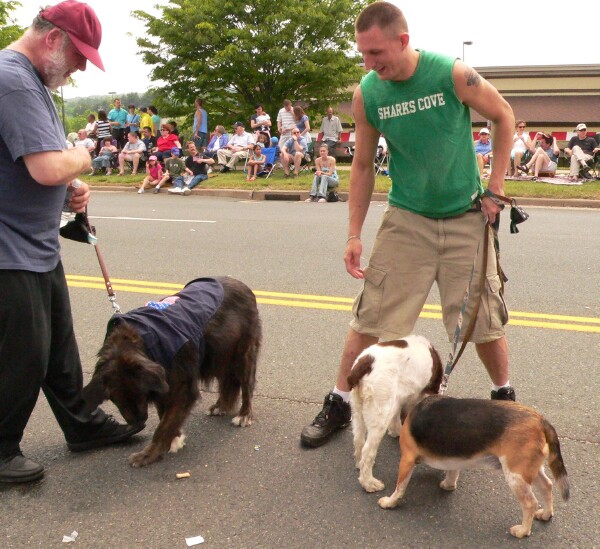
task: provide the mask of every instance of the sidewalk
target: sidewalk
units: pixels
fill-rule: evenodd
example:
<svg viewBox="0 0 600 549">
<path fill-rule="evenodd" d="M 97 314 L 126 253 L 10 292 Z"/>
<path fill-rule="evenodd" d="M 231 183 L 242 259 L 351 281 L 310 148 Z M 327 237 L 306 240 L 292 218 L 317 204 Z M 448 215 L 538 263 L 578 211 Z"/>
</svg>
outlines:
<svg viewBox="0 0 600 549">
<path fill-rule="evenodd" d="M 254 190 L 232 189 L 212 189 L 194 188 L 191 193 L 201 196 L 235 198 L 241 200 L 259 200 L 302 201 L 308 198 L 309 190 Z M 584 199 L 562 199 L 513 197 L 518 201 L 519 205 L 528 206 L 553 207 L 600 208 L 600 200 Z M 111 186 L 93 185 L 90 190 L 97 191 L 106 191 L 133 192 L 137 190 L 132 186 Z M 371 201 L 380 202 L 387 202 L 387 193 L 373 193 Z M 348 201 L 348 192 L 338 192 L 341 199 Z"/>
</svg>

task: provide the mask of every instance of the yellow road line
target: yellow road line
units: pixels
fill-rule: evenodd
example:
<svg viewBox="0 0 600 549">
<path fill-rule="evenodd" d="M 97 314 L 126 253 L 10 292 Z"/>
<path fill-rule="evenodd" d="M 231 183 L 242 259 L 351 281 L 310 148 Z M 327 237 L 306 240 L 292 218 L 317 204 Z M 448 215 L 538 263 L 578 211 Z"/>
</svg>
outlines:
<svg viewBox="0 0 600 549">
<path fill-rule="evenodd" d="M 592 333 L 600 333 L 600 318 L 511 311 L 509 325 L 518 326 Z M 261 304 L 322 310 L 351 311 L 353 298 L 261 291 L 256 289 L 257 302 Z M 182 284 L 122 279 L 110 279 L 115 292 L 121 292 L 166 295 L 183 288 Z M 77 275 L 66 275 L 69 287 L 106 290 L 103 278 Z M 430 319 L 442 319 L 440 305 L 425 304 L 419 317 Z"/>
</svg>

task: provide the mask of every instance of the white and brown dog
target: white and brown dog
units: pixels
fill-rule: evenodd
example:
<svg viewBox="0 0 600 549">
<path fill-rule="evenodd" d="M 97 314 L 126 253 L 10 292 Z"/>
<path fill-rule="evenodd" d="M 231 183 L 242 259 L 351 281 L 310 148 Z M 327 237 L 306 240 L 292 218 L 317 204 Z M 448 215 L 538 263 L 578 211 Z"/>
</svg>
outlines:
<svg viewBox="0 0 600 549">
<path fill-rule="evenodd" d="M 403 339 L 379 343 L 366 348 L 356 359 L 348 379 L 351 389 L 351 403 L 353 414 L 354 453 L 357 467 L 360 471 L 359 482 L 367 492 L 381 491 L 385 485 L 373 476 L 372 471 L 379 445 L 387 430 L 396 437 L 400 433 L 402 413 L 428 394 L 438 394 L 442 376 L 442 364 L 438 353 L 426 338 L 416 335 L 411 335 Z"/>
</svg>

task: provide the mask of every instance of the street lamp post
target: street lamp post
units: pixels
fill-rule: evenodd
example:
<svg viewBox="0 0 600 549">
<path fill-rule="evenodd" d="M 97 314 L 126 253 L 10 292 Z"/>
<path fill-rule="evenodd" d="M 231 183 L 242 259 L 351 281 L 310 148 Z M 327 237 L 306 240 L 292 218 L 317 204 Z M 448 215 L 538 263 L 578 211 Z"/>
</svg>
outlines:
<svg viewBox="0 0 600 549">
<path fill-rule="evenodd" d="M 473 44 L 473 42 L 471 41 L 463 41 L 462 52 L 462 59 L 464 63 L 465 57 L 465 46 L 469 46 Z"/>
</svg>

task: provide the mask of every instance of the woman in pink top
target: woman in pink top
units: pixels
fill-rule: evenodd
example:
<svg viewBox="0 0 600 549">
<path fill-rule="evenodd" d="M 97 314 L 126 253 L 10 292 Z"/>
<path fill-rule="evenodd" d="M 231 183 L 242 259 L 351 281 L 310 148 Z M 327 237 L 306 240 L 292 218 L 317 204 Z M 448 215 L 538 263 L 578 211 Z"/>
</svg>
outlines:
<svg viewBox="0 0 600 549">
<path fill-rule="evenodd" d="M 161 180 L 163 176 L 163 172 L 162 167 L 158 162 L 157 156 L 152 155 L 148 159 L 146 166 L 146 176 L 144 179 L 138 192 L 140 194 L 144 193 L 145 189 L 148 185 L 157 186 Z"/>
</svg>

